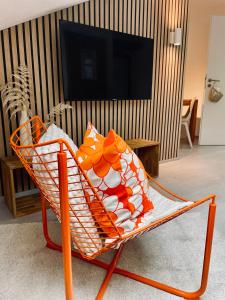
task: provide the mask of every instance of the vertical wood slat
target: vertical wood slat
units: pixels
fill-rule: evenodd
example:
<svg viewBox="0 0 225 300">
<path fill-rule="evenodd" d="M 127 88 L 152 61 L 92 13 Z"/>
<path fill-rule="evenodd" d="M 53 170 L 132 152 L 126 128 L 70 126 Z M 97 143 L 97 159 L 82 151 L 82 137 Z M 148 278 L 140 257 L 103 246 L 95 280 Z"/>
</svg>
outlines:
<svg viewBox="0 0 225 300">
<path fill-rule="evenodd" d="M 183 6 L 179 8 L 183 10 L 182 15 L 180 19 L 180 23 L 183 29 L 183 42 L 182 40 L 183 47 L 181 51 L 181 55 L 180 72 L 180 84 L 178 94 L 179 94 L 178 101 L 177 110 L 177 114 L 181 117 L 176 119 L 176 127 L 175 129 L 177 133 L 178 138 L 177 139 L 175 144 L 174 142 L 174 156 L 178 156 L 179 148 L 180 136 L 181 128 L 180 124 L 181 120 L 182 106 L 183 89 L 184 79 L 184 72 L 186 53 L 187 31 L 187 27 L 188 25 L 187 20 L 189 4 L 189 0 L 185 0 Z"/>
<path fill-rule="evenodd" d="M 13 71 L 16 68 L 13 66 L 17 66 L 20 62 L 17 51 L 17 42 L 16 29 L 14 25 L 13 27 L 9 29 L 9 39 L 10 55 L 10 59 L 8 62 L 8 74 L 10 75 Z M 12 127 L 12 131 L 15 130 L 18 125 L 16 118 L 11 118 L 13 119 L 10 119 Z M 11 115 L 11 110 L 10 113 Z"/>
<path fill-rule="evenodd" d="M 9 29 L 9 36 L 10 54 L 11 58 L 8 65 L 8 74 L 11 74 L 15 68 L 14 66 L 16 66 L 20 64 L 20 58 L 18 57 L 17 48 L 17 38 L 16 29 L 14 25 L 13 27 Z M 21 192 L 24 188 L 27 189 L 27 180 L 25 185 L 24 187 L 23 173 L 21 170 L 16 173 L 18 174 L 15 179 L 15 183 L 16 187 L 15 186 L 16 192 Z M 18 125 L 17 119 L 13 117 L 12 119 L 11 117 L 12 130 L 15 130 Z M 10 113 L 11 115 L 11 110 Z"/>
<path fill-rule="evenodd" d="M 3 61 L 4 69 L 3 67 L 4 81 L 6 82 L 9 80 L 10 76 L 9 72 L 11 71 L 10 58 L 9 40 L 9 36 L 8 29 L 7 29 L 2 32 L 2 40 L 1 38 L 2 45 L 2 47 L 4 43 L 4 47 L 2 55 L 3 55 Z M 3 113 L 3 126 L 5 127 L 5 131 L 6 137 L 5 143 L 7 151 L 7 155 L 11 155 L 12 153 L 9 143 L 9 139 L 8 138 L 10 135 L 11 123 L 9 118 L 9 114 Z"/>
<path fill-rule="evenodd" d="M 173 101 L 174 105 L 171 108 L 170 116 L 170 120 L 174 118 L 176 112 L 176 108 L 178 100 L 177 98 L 178 96 L 176 91 L 177 87 L 177 83 L 179 80 L 180 75 L 179 72 L 178 64 L 180 61 L 180 50 L 178 53 L 177 49 L 174 49 L 173 56 L 173 77 L 172 81 L 173 83 L 172 88 L 172 92 L 170 95 L 170 105 Z M 174 12 L 175 17 L 172 21 L 172 25 L 173 29 L 180 23 L 179 16 L 180 10 L 179 12 L 179 7 L 176 2 L 174 4 L 172 1 L 172 8 Z M 170 124 L 170 128 L 168 131 L 168 135 L 169 135 L 172 142 L 173 143 L 176 138 L 176 136 L 173 131 L 174 131 L 174 121 L 173 124 Z M 169 148 L 171 149 L 166 149 L 165 157 L 169 157 L 170 153 L 173 153 L 173 147 Z"/>
<path fill-rule="evenodd" d="M 45 33 L 45 47 L 46 51 L 45 53 L 46 57 L 45 61 L 47 69 L 46 75 L 46 79 L 48 90 L 47 89 L 48 97 L 48 112 L 49 114 L 49 109 L 54 106 L 53 99 L 53 89 L 52 70 L 51 51 L 50 42 L 51 44 L 50 37 L 49 18 L 49 16 L 45 16 L 44 19 L 44 27 L 43 29 Z"/>
<path fill-rule="evenodd" d="M 114 128 L 124 138 L 140 137 L 150 139 L 159 139 L 161 143 L 161 160 L 177 157 L 179 147 L 181 106 L 185 53 L 186 34 L 187 28 L 188 0 L 92 0 L 13 27 L 0 32 L 0 84 L 4 84 L 9 78 L 12 71 L 20 64 L 27 64 L 32 74 L 33 92 L 31 99 L 31 107 L 33 114 L 37 114 L 44 118 L 52 106 L 64 101 L 62 83 L 61 60 L 59 34 L 59 20 L 63 19 L 127 33 L 154 38 L 154 55 L 152 100 L 82 101 L 68 101 L 74 109 L 63 114 L 62 118 L 57 117 L 56 123 L 64 128 L 77 144 L 81 144 L 83 135 L 89 120 L 105 135 L 110 128 Z M 13 129 L 18 125 L 17 120 L 9 121 L 9 115 L 4 113 L 1 107 L 0 118 L 0 155 L 12 155 L 9 143 L 9 137 Z M 178 26 L 183 27 L 183 43 L 181 47 L 173 47 L 168 44 L 168 32 Z M 24 183 L 26 190 L 27 184 L 25 179 Z M 23 184 L 18 181 L 19 185 Z"/>
<path fill-rule="evenodd" d="M 159 97 L 160 101 L 159 102 L 158 113 L 157 118 L 159 119 L 159 123 L 157 139 L 164 141 L 161 145 L 161 149 L 162 153 L 165 146 L 165 140 L 162 138 L 164 134 L 165 129 L 164 124 L 165 117 L 167 113 L 167 106 L 166 104 L 168 97 L 166 94 L 166 87 L 168 82 L 167 77 L 167 72 L 168 68 L 167 61 L 168 51 L 171 47 L 167 47 L 168 43 L 167 41 L 168 35 L 167 29 L 165 25 L 168 23 L 167 16 L 168 16 L 167 11 L 167 6 L 169 1 L 164 0 L 163 3 L 163 7 L 162 11 L 163 13 L 162 17 L 163 21 L 162 31 L 161 33 L 162 53 L 160 56 L 164 57 L 163 58 L 161 62 L 161 72 L 159 90 Z M 164 101 L 161 100 L 164 99 Z"/>
<path fill-rule="evenodd" d="M 30 99 L 31 105 L 31 110 L 33 115 L 37 114 L 36 109 L 35 101 L 34 99 L 35 91 L 34 86 L 35 88 L 33 72 L 32 57 L 31 49 L 30 36 L 30 29 L 29 22 L 26 22 L 23 27 L 24 33 L 24 41 L 26 56 L 26 63 L 29 67 L 31 79 L 31 83 L 33 87 L 33 91 L 32 91 Z M 23 44 L 22 46 L 21 41 L 19 38 L 19 43 L 21 48 L 23 48 Z"/>
<path fill-rule="evenodd" d="M 165 65 L 165 80 L 166 84 L 165 85 L 163 99 L 165 99 L 164 105 L 164 109 L 162 121 L 162 128 L 165 128 L 165 122 L 168 120 L 169 112 L 171 108 L 169 104 L 170 98 L 169 87 L 170 79 L 170 72 L 172 68 L 170 68 L 171 60 L 171 53 L 172 47 L 168 47 L 167 46 L 165 56 L 166 54 Z M 166 4 L 166 23 L 169 24 L 169 17 L 170 19 L 169 9 L 171 1 L 167 1 Z M 164 138 L 166 135 L 167 129 L 166 131 L 165 129 L 161 131 L 161 140 L 164 140 Z M 161 150 L 163 153 L 166 146 L 165 143 L 164 143 L 161 148 Z M 165 37 L 165 43 L 168 44 L 168 33 Z"/>
<path fill-rule="evenodd" d="M 24 59 L 24 63 L 28 65 L 30 70 L 31 79 L 31 83 L 33 86 L 33 91 L 30 96 L 31 98 L 31 110 L 34 116 L 36 113 L 36 104 L 34 100 L 35 91 L 34 86 L 35 86 L 34 82 L 33 71 L 32 56 L 31 52 L 30 35 L 30 26 L 29 22 L 28 22 L 21 24 L 23 25 L 21 30 L 23 31 L 23 43 L 22 45 L 22 41 L 20 38 L 20 33 L 19 36 L 19 41 L 18 39 L 20 49 L 24 49 L 24 55 L 25 55 Z M 33 181 L 32 183 L 29 177 L 28 182 L 29 188 L 34 188 L 34 186 Z M 22 53 L 22 51 L 19 52 Z"/>
<path fill-rule="evenodd" d="M 38 52 L 37 47 L 37 41 L 36 24 L 36 20 L 32 20 L 30 24 L 30 32 L 31 40 L 32 56 L 34 73 L 34 88 L 36 92 L 36 97 L 34 100 L 37 106 L 37 111 L 36 113 L 43 118 L 41 103 L 40 81 L 39 72 Z"/>
<path fill-rule="evenodd" d="M 56 27 L 55 25 L 56 35 L 57 55 L 58 73 L 58 83 L 59 97 L 58 101 L 60 102 L 64 102 L 64 98 L 62 86 L 62 78 L 61 65 L 61 61 L 60 44 L 59 26 L 59 20 L 62 19 L 63 19 L 63 11 L 58 11 L 56 14 Z M 65 114 L 63 114 L 61 120 L 60 124 L 61 124 L 63 129 L 65 130 L 66 128 L 66 123 Z"/>
<path fill-rule="evenodd" d="M 19 49 L 18 53 L 20 61 L 20 64 L 24 65 L 26 64 L 25 51 L 24 45 L 25 45 L 23 33 L 23 25 L 25 24 L 20 24 L 17 26 L 18 34 L 18 39 L 17 41 Z"/>
<path fill-rule="evenodd" d="M 58 64 L 57 47 L 58 43 L 57 42 L 57 31 L 56 24 L 57 22 L 56 17 L 56 13 L 50 15 L 51 37 L 51 43 L 52 49 L 51 53 L 52 57 L 52 67 L 53 83 L 54 89 L 53 91 L 55 96 L 53 100 L 54 105 L 56 105 L 60 102 L 59 85 L 59 74 Z M 59 123 L 59 117 L 56 117 L 56 121 L 58 125 Z"/>
<path fill-rule="evenodd" d="M 142 104 L 142 115 L 143 125 L 141 129 L 142 129 L 142 137 L 144 138 L 146 137 L 147 119 L 147 113 L 148 99 L 144 100 Z M 142 24 L 143 22 L 142 36 L 147 37 L 147 31 L 148 25 L 147 20 L 148 6 L 148 2 L 147 0 L 143 0 L 143 17 Z"/>
<path fill-rule="evenodd" d="M 149 2 L 148 0 L 148 26 L 150 26 L 149 32 L 148 30 L 147 32 L 147 36 L 153 38 L 154 40 L 154 46 L 153 61 L 155 61 L 157 56 L 156 55 L 157 53 L 156 48 L 157 26 L 156 26 L 158 18 L 158 13 L 155 12 L 159 11 L 157 9 L 158 2 L 157 0 L 156 4 L 154 0 L 150 0 Z M 153 110 L 155 89 L 152 88 L 152 100 L 148 102 L 148 111 L 147 109 L 148 115 L 147 117 L 148 121 L 146 130 L 146 134 L 145 138 L 152 137 L 152 127 L 153 129 L 152 122 Z M 152 87 L 155 87 L 156 68 L 156 64 L 153 65 L 152 83 Z"/>
<path fill-rule="evenodd" d="M 69 110 L 67 110 L 63 116 L 65 119 L 66 126 L 66 130 L 70 137 L 71 135 L 72 137 L 72 130 L 71 111 Z M 64 9 L 63 12 L 62 17 L 65 21 L 66 20 L 70 21 L 72 17 L 72 15 L 70 11 L 68 10 L 70 9 Z M 71 104 L 71 102 L 68 102 L 68 104 Z"/>
<path fill-rule="evenodd" d="M 167 45 L 165 45 L 165 39 L 166 19 L 165 21 L 166 15 L 166 0 L 163 0 L 162 3 L 161 11 L 162 11 L 161 23 L 160 46 L 161 50 L 160 55 L 160 72 L 159 79 L 158 96 L 158 100 L 157 105 L 158 103 L 157 112 L 157 116 L 156 118 L 158 122 L 158 126 L 156 131 L 156 140 L 161 140 L 162 124 L 162 117 L 165 108 L 163 95 L 165 86 L 165 65 L 166 53 Z M 163 147 L 165 142 L 166 141 L 162 140 L 161 146 L 161 150 Z"/>
<path fill-rule="evenodd" d="M 44 51 L 45 49 L 43 31 L 44 33 L 43 24 L 43 18 L 38 18 L 37 25 L 37 35 L 39 58 L 39 69 L 40 83 L 41 91 L 42 103 L 42 107 L 43 119 L 48 113 L 48 99 L 47 92 L 46 79 L 46 75 L 45 64 L 46 66 L 45 59 L 45 55 Z"/>
<path fill-rule="evenodd" d="M 0 146 L 1 144 L 0 151 L 0 156 L 2 156 L 6 155 L 7 151 L 7 148 L 5 142 L 5 134 L 4 119 L 2 107 L 2 103 L 0 103 L 0 127 L 1 125 L 0 134 Z M 0 34 L 0 74 L 2 74 L 2 76 L 0 76 L 0 86 L 5 83 L 4 73 L 3 56 L 2 45 L 3 47 L 2 40 L 2 34 Z M 4 194 L 3 193 L 3 183 L 1 178 L 0 183 L 0 195 Z M 1 166 L 0 167 L 0 171 L 2 175 L 2 173 Z"/>
<path fill-rule="evenodd" d="M 174 63 L 174 48 L 170 46 L 167 50 L 166 55 L 166 70 L 167 70 L 165 75 L 167 84 L 165 85 L 164 96 L 167 95 L 165 103 L 165 110 L 163 118 L 163 128 L 165 128 L 162 133 L 162 138 L 163 140 L 164 136 L 168 136 L 169 131 L 168 130 L 168 126 L 165 127 L 166 122 L 170 122 L 171 118 L 171 107 L 170 103 L 171 99 L 171 82 L 173 81 L 173 77 L 175 72 Z M 171 19 L 173 20 L 174 13 L 173 8 L 173 0 L 172 2 L 171 0 L 166 3 L 167 7 L 167 11 L 169 11 L 171 11 L 171 15 L 167 13 L 167 24 L 171 23 Z M 166 146 L 165 142 L 161 150 L 163 153 Z M 169 25 L 169 30 L 173 30 L 173 25 Z M 168 34 L 166 38 L 168 44 Z"/>
<path fill-rule="evenodd" d="M 158 1 L 156 2 L 157 6 L 157 10 L 155 10 L 155 13 L 157 13 L 157 23 L 155 23 L 156 29 L 154 33 L 154 53 L 155 57 L 154 62 L 155 69 L 154 72 L 155 78 L 152 99 L 154 102 L 154 108 L 152 109 L 151 124 L 158 124 L 158 121 L 156 116 L 158 107 L 158 99 L 159 85 L 160 67 L 160 63 L 161 57 L 160 59 L 161 45 L 160 43 L 161 39 L 161 29 L 162 9 L 162 1 Z M 156 133 L 157 127 L 155 126 L 150 126 L 151 130 L 151 137 L 156 140 Z"/>
<path fill-rule="evenodd" d="M 179 71 L 177 65 L 180 59 L 180 50 L 179 52 L 175 49 L 173 50 L 175 50 L 172 54 L 173 59 L 171 64 L 173 65 L 172 72 L 172 90 L 170 94 L 170 105 L 173 101 L 174 105 L 170 109 L 170 114 L 169 118 L 170 120 L 174 118 L 174 114 L 176 110 L 174 108 L 176 103 L 177 106 L 177 94 L 176 92 L 177 80 L 179 80 Z M 177 25 L 179 22 L 179 11 L 177 5 L 177 3 L 172 3 L 172 10 L 175 16 L 175 18 L 171 20 L 172 22 L 172 28 L 174 29 Z M 169 125 L 171 126 L 170 127 L 167 132 L 168 135 L 171 140 L 172 144 L 176 138 L 176 137 L 172 131 L 174 131 L 174 123 Z M 173 149 L 171 146 L 170 149 L 166 149 L 165 153 L 165 157 L 168 157 L 169 153 L 173 153 Z"/>
</svg>

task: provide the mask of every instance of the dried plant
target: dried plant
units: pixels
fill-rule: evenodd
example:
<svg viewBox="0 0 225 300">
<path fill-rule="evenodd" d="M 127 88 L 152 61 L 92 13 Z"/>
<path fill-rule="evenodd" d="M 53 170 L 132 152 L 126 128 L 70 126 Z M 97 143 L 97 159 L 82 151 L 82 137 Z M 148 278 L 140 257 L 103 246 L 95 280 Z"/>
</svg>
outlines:
<svg viewBox="0 0 225 300">
<path fill-rule="evenodd" d="M 1 96 L 3 103 L 3 108 L 7 108 L 5 112 L 12 111 L 11 114 L 10 118 L 11 118 L 16 115 L 17 112 L 26 111 L 31 118 L 32 114 L 30 107 L 31 84 L 31 78 L 29 72 L 28 67 L 24 65 L 20 65 L 22 66 L 18 66 L 17 70 L 11 75 L 11 80 L 5 85 L 0 88 Z"/>
<path fill-rule="evenodd" d="M 58 116 L 62 115 L 63 111 L 67 109 L 72 109 L 72 106 L 67 104 L 59 103 L 59 104 L 55 106 L 51 109 L 49 114 L 47 116 L 45 122 L 46 125 L 48 126 L 53 123 L 56 116 Z"/>
</svg>

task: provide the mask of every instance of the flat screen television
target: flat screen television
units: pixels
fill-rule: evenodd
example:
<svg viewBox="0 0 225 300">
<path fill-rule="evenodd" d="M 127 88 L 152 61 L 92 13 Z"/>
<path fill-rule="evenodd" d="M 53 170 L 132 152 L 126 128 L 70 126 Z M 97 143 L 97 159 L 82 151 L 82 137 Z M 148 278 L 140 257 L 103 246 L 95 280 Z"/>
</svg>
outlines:
<svg viewBox="0 0 225 300">
<path fill-rule="evenodd" d="M 120 100 L 133 99 L 151 99 L 152 85 L 153 53 L 153 39 L 113 31 L 62 20 L 60 20 L 60 35 L 62 62 L 64 96 L 66 100 L 112 100 L 116 99 Z"/>
</svg>

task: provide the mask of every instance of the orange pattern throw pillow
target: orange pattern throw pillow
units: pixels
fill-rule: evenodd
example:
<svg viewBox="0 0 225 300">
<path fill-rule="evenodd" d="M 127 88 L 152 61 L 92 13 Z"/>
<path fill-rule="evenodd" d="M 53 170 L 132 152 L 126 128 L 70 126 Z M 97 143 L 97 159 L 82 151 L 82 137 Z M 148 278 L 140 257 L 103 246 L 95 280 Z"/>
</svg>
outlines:
<svg viewBox="0 0 225 300">
<path fill-rule="evenodd" d="M 125 222 L 126 220 L 135 219 L 152 209 L 153 205 L 148 195 L 148 182 L 143 165 L 135 154 L 124 141 L 121 137 L 116 134 L 112 129 L 105 138 L 99 134 L 93 125 L 89 123 L 84 139 L 84 143 L 80 147 L 77 153 L 78 160 L 97 191 L 105 208 L 116 225 L 121 234 L 134 230 L 139 225 L 134 222 Z M 112 238 L 116 234 L 100 213 L 97 221 L 105 233 Z M 91 208 L 100 209 L 99 204 L 95 200 L 89 203 Z"/>
</svg>

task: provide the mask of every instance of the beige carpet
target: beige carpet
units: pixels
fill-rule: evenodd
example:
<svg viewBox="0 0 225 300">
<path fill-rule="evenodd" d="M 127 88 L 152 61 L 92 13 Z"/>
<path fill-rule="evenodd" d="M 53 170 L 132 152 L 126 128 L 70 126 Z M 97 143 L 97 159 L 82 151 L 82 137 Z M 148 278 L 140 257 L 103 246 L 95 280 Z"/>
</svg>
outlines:
<svg viewBox="0 0 225 300">
<path fill-rule="evenodd" d="M 126 246 L 119 265 L 130 270 L 174 286 L 190 290 L 197 289 L 199 285 L 206 223 L 205 207 L 202 211 L 194 211 L 180 217 L 176 220 L 166 224 L 155 230 L 131 241 Z M 64 299 L 64 290 L 63 279 L 62 258 L 60 253 L 47 249 L 42 234 L 42 228 L 40 223 L 29 223 L 25 224 L 0 225 L 0 300 L 22 300 L 26 299 L 45 300 L 59 300 Z M 180 299 L 155 289 L 117 275 L 114 275 L 108 288 L 104 299 L 147 299 Z M 208 289 L 202 299 L 207 300 L 225 300 L 225 239 L 220 236 L 220 232 L 216 230 L 215 235 Z M 90 265 L 73 258 L 74 298 L 83 300 L 95 298 L 98 289 L 104 276 L 104 270 Z M 55 240 L 59 240 L 59 224 L 51 223 L 50 229 Z M 106 260 L 110 259 L 111 254 L 107 254 L 102 259 Z"/>
</svg>

